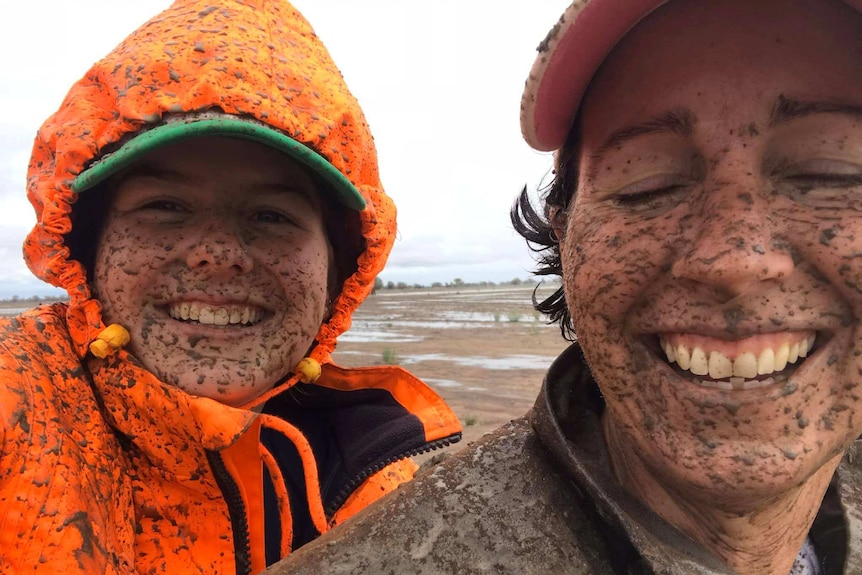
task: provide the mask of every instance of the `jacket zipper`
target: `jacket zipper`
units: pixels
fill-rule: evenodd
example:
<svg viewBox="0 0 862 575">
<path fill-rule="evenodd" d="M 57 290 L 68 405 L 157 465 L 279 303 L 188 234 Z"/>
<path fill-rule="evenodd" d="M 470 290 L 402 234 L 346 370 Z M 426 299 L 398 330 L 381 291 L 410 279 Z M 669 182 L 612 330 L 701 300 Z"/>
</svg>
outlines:
<svg viewBox="0 0 862 575">
<path fill-rule="evenodd" d="M 236 571 L 237 575 L 251 575 L 251 560 L 250 537 L 248 527 L 248 519 L 238 486 L 227 470 L 220 454 L 207 450 L 206 454 L 217 483 L 221 490 L 229 511 L 233 536 L 235 555 Z"/>
<path fill-rule="evenodd" d="M 324 510 L 327 519 L 331 519 L 353 492 L 363 482 L 369 477 L 391 464 L 410 457 L 445 447 L 461 439 L 461 433 L 457 433 L 450 436 L 429 442 L 420 447 L 407 451 L 386 459 L 372 466 L 366 468 L 349 481 L 332 501 Z"/>
</svg>

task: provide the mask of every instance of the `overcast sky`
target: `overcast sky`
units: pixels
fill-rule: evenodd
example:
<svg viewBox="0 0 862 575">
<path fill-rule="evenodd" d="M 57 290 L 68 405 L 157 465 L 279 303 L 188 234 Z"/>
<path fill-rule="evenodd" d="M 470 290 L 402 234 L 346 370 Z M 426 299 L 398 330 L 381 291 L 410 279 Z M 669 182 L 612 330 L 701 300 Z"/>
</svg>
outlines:
<svg viewBox="0 0 862 575">
<path fill-rule="evenodd" d="M 523 185 L 534 189 L 547 177 L 552 161 L 549 154 L 532 151 L 521 139 L 518 118 L 520 95 L 538 45 L 570 0 L 433 0 L 297 0 L 293 3 L 303 12 L 323 40 L 364 109 L 377 143 L 383 183 L 399 209 L 399 235 L 389 262 L 381 277 L 385 281 L 429 284 L 436 281 L 504 281 L 528 275 L 534 264 L 528 248 L 511 228 L 507 210 Z M 25 195 L 26 168 L 36 128 L 58 107 L 70 85 L 136 27 L 172 3 L 168 0 L 32 0 L 4 4 L 0 27 L 0 52 L 5 56 L 0 73 L 0 298 L 56 293 L 51 287 L 35 279 L 23 263 L 20 244 L 36 219 Z"/>
</svg>

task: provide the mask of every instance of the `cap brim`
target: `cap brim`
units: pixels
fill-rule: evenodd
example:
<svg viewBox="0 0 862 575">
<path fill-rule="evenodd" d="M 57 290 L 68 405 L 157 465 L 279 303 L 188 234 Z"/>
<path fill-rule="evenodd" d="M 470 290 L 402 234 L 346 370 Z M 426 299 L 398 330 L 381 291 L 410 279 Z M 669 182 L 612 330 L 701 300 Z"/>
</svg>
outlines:
<svg viewBox="0 0 862 575">
<path fill-rule="evenodd" d="M 76 177 L 72 185 L 72 190 L 77 193 L 85 192 L 139 160 L 148 153 L 164 146 L 189 138 L 207 136 L 222 136 L 239 138 L 260 143 L 280 151 L 307 168 L 327 185 L 338 201 L 349 208 L 359 211 L 365 209 L 365 200 L 353 184 L 325 158 L 307 146 L 277 131 L 258 124 L 235 117 L 210 118 L 174 121 L 151 128 L 132 138 L 115 151 L 104 156 Z"/>
<path fill-rule="evenodd" d="M 538 54 L 526 83 L 521 103 L 521 127 L 524 138 L 531 147 L 543 151 L 553 151 L 563 146 L 585 91 L 595 73 L 610 51 L 629 30 L 650 13 L 669 0 L 577 0 L 567 9 L 539 47 Z"/>
</svg>

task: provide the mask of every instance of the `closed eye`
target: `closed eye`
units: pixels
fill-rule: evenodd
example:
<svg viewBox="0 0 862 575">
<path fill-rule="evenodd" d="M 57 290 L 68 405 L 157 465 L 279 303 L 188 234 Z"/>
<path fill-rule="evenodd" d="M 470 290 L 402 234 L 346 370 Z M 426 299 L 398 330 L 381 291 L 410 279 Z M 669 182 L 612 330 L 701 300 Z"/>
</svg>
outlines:
<svg viewBox="0 0 862 575">
<path fill-rule="evenodd" d="M 621 189 L 612 196 L 613 202 L 619 209 L 646 217 L 653 217 L 672 209 L 682 201 L 692 184 L 689 179 L 676 176 L 660 175 L 637 182 Z"/>
<path fill-rule="evenodd" d="M 181 204 L 171 200 L 161 199 L 149 201 L 141 205 L 138 209 L 141 210 L 165 211 L 176 212 L 183 212 L 188 210 Z"/>
<path fill-rule="evenodd" d="M 775 171 L 773 175 L 780 182 L 794 186 L 799 193 L 807 193 L 815 189 L 835 189 L 855 187 L 862 184 L 862 168 L 855 163 L 842 160 L 824 159 L 813 159 L 781 167 Z"/>
<path fill-rule="evenodd" d="M 662 200 L 664 196 L 675 193 L 684 187 L 680 185 L 673 185 L 651 190 L 634 193 L 622 194 L 615 196 L 615 201 L 620 205 L 628 205 L 633 206 L 654 204 Z"/>
<path fill-rule="evenodd" d="M 862 185 L 862 174 L 814 174 L 796 174 L 788 176 L 784 178 L 788 183 L 797 184 L 801 189 L 802 193 L 806 193 L 816 188 L 845 188 L 858 186 Z"/>
<path fill-rule="evenodd" d="M 819 158 L 779 167 L 772 175 L 776 192 L 782 194 L 794 202 L 822 209 L 847 209 L 849 202 L 861 200 L 858 190 L 862 185 L 862 168 L 855 162 Z"/>
</svg>

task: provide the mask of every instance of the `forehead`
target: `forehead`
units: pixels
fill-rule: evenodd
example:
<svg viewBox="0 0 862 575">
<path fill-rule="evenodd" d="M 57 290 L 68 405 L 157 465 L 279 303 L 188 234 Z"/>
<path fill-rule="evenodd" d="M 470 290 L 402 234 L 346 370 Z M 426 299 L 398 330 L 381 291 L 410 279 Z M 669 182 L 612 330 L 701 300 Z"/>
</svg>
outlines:
<svg viewBox="0 0 862 575">
<path fill-rule="evenodd" d="M 862 55 L 862 15 L 839 0 L 778 0 L 705 2 L 693 0 L 674 0 L 655 12 L 635 27 L 611 53 L 591 83 L 581 110 L 581 121 L 586 132 L 609 130 L 673 109 L 692 109 L 700 121 L 735 121 L 734 115 L 766 117 L 779 96 L 786 95 L 803 100 L 840 99 L 862 103 L 862 75 L 858 64 Z"/>
</svg>

